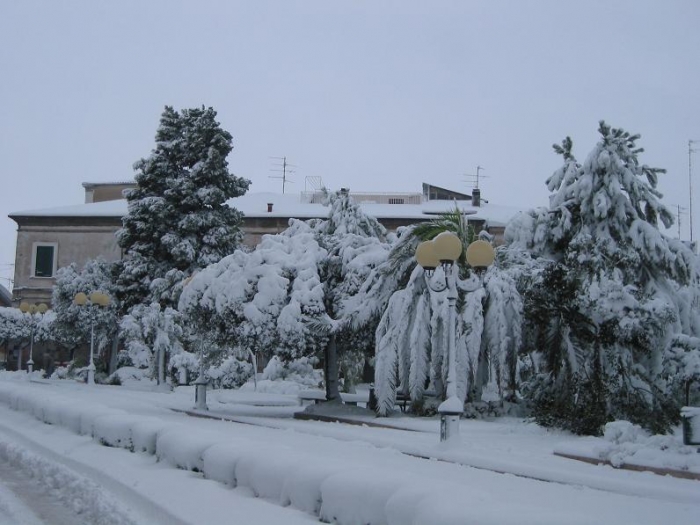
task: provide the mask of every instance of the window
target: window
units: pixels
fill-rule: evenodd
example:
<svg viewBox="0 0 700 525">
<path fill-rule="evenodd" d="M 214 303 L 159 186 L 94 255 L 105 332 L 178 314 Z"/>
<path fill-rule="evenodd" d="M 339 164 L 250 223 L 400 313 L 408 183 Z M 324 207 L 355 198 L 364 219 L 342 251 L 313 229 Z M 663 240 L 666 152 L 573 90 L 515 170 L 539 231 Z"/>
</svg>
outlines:
<svg viewBox="0 0 700 525">
<path fill-rule="evenodd" d="M 389 198 L 388 201 L 389 204 L 404 204 L 405 202 L 406 201 L 402 198 Z"/>
<path fill-rule="evenodd" d="M 32 277 L 49 278 L 53 277 L 55 275 L 57 263 L 56 257 L 57 249 L 57 243 L 34 243 L 32 257 Z"/>
</svg>

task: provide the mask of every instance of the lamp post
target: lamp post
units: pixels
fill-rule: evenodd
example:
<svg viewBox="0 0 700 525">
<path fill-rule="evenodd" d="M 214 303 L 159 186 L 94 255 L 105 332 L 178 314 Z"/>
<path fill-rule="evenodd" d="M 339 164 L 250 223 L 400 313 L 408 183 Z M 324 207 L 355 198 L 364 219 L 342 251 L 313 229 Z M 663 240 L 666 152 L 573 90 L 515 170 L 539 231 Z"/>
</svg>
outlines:
<svg viewBox="0 0 700 525">
<path fill-rule="evenodd" d="M 108 307 L 111 301 L 109 295 L 99 292 L 92 292 L 89 296 L 84 293 L 80 292 L 74 296 L 74 304 L 83 307 L 83 306 L 94 307 Z M 89 385 L 95 385 L 94 378 L 96 368 L 94 362 L 94 334 L 95 312 L 91 310 L 90 313 L 91 331 L 90 340 L 90 358 L 88 368 L 88 377 L 87 381 Z"/>
<path fill-rule="evenodd" d="M 31 317 L 30 332 L 30 348 L 29 359 L 27 362 L 27 372 L 32 374 L 34 365 L 33 356 L 33 342 L 36 322 L 35 315 L 37 313 L 42 315 L 48 310 L 48 306 L 44 303 L 36 304 L 30 304 L 26 302 L 22 302 L 19 306 L 20 311 L 25 314 L 29 313 Z M 21 370 L 21 351 L 20 349 L 18 359 L 18 371 Z"/>
<path fill-rule="evenodd" d="M 458 281 L 458 270 L 455 262 L 461 255 L 463 246 L 458 236 L 451 232 L 442 232 L 431 241 L 422 242 L 417 248 L 415 255 L 417 262 L 425 269 L 427 285 L 434 291 L 439 292 L 447 290 L 448 312 L 447 328 L 448 332 L 448 368 L 446 386 L 446 399 L 437 407 L 440 418 L 440 440 L 444 442 L 459 436 L 459 418 L 464 408 L 464 403 L 457 395 L 456 360 L 456 303 L 458 296 L 458 288 L 466 292 L 472 292 L 482 285 L 479 275 L 472 275 L 470 279 L 463 281 Z M 494 259 L 494 248 L 486 241 L 478 240 L 468 245 L 466 253 L 467 261 L 477 274 L 481 274 L 485 268 L 491 265 Z M 444 280 L 433 279 L 435 269 L 441 266 L 444 273 Z"/>
</svg>

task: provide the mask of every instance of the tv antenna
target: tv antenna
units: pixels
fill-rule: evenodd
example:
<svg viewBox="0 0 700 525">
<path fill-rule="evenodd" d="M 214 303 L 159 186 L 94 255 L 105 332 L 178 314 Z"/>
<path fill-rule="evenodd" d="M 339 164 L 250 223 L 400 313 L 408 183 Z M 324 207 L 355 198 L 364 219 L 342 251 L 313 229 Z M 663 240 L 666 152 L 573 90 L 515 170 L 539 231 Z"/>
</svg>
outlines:
<svg viewBox="0 0 700 525">
<path fill-rule="evenodd" d="M 680 205 L 676 205 L 677 211 L 677 227 L 678 239 L 682 238 L 681 237 L 681 228 L 682 216 L 686 214 L 688 209 Z"/>
<path fill-rule="evenodd" d="M 689 191 L 689 213 L 690 235 L 690 241 L 692 245 L 693 239 L 693 201 L 692 178 L 692 153 L 699 151 L 693 147 L 696 144 L 700 143 L 700 140 L 688 140 L 688 169 Z"/>
<path fill-rule="evenodd" d="M 322 179 L 322 177 L 318 176 L 305 176 L 305 192 L 308 192 L 310 187 L 314 191 L 319 191 L 323 189 L 324 185 Z"/>
<path fill-rule="evenodd" d="M 475 189 L 479 189 L 479 183 L 481 179 L 490 177 L 483 175 L 479 172 L 484 171 L 484 168 L 477 164 L 476 170 L 476 174 L 465 174 L 465 177 L 469 177 L 466 182 L 469 184 L 473 184 Z"/>
<path fill-rule="evenodd" d="M 285 155 L 284 157 L 268 157 L 281 162 L 273 165 L 275 167 L 269 170 L 272 171 L 281 173 L 281 175 L 269 176 L 269 178 L 282 179 L 282 192 L 284 195 L 287 182 L 291 183 L 295 182 L 287 179 L 287 175 L 295 172 L 296 171 L 292 168 L 296 168 L 296 166 L 288 163 Z"/>
</svg>

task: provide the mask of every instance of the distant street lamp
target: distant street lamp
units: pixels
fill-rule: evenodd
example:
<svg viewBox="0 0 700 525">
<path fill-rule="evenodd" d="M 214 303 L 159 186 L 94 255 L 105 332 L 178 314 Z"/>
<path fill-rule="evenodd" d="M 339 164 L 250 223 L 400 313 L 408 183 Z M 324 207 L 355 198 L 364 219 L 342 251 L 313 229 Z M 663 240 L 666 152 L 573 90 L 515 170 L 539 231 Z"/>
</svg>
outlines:
<svg viewBox="0 0 700 525">
<path fill-rule="evenodd" d="M 459 436 L 459 418 L 463 411 L 464 404 L 457 394 L 456 371 L 456 303 L 458 295 L 457 287 L 466 292 L 474 292 L 481 284 L 480 276 L 472 275 L 467 281 L 458 281 L 458 268 L 454 263 L 461 255 L 463 247 L 459 237 L 451 232 L 442 232 L 432 240 L 421 243 L 416 249 L 415 256 L 418 263 L 426 272 L 426 282 L 433 291 L 439 292 L 447 290 L 448 312 L 447 328 L 448 332 L 448 368 L 446 390 L 446 399 L 437 407 L 441 422 L 440 431 L 440 441 L 447 441 Z M 491 244 L 482 240 L 476 240 L 468 246 L 466 251 L 467 263 L 479 274 L 493 263 L 495 255 Z M 439 266 L 443 267 L 444 281 L 437 278 L 433 279 L 434 271 Z"/>
<path fill-rule="evenodd" d="M 91 335 L 90 338 L 90 359 L 88 367 L 88 376 L 87 383 L 90 385 L 95 385 L 94 378 L 96 368 L 94 362 L 94 326 L 96 313 L 94 308 L 105 307 L 109 306 L 111 300 L 109 295 L 99 292 L 92 292 L 89 296 L 81 292 L 74 296 L 74 304 L 82 307 L 86 306 L 90 308 Z"/>
<path fill-rule="evenodd" d="M 45 303 L 35 304 L 30 304 L 26 302 L 22 302 L 19 306 L 20 311 L 25 314 L 29 313 L 31 317 L 30 332 L 30 348 L 29 359 L 27 362 L 27 372 L 32 374 L 34 365 L 33 356 L 33 344 L 36 321 L 35 314 L 43 315 L 48 309 L 48 307 Z M 20 349 L 18 359 L 18 371 L 21 370 L 21 351 Z"/>
</svg>

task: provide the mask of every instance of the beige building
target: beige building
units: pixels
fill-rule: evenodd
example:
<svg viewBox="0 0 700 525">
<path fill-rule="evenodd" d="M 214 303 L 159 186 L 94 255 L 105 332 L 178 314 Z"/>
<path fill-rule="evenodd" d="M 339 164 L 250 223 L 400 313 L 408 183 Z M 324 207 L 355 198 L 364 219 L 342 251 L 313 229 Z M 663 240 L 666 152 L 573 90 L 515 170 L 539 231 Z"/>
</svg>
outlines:
<svg viewBox="0 0 700 525">
<path fill-rule="evenodd" d="M 80 205 L 11 213 L 10 217 L 18 224 L 13 295 L 13 302 L 16 306 L 22 301 L 49 304 L 57 270 L 74 262 L 81 266 L 87 261 L 100 256 L 109 261 L 119 260 L 122 255 L 114 234 L 121 226 L 121 219 L 127 212 L 127 204 L 122 191 L 134 186 L 133 182 L 110 183 L 84 183 L 85 203 Z M 425 184 L 422 193 L 350 193 L 367 214 L 375 217 L 391 232 L 402 226 L 426 221 L 457 206 L 478 229 L 485 226 L 497 239 L 501 238 L 506 222 L 519 210 L 493 205 L 480 198 L 477 189 L 471 196 Z M 230 205 L 244 213 L 243 227 L 245 245 L 255 246 L 264 234 L 278 233 L 287 228 L 290 218 L 305 219 L 327 217 L 327 208 L 322 204 L 321 193 L 300 194 L 250 193 L 230 201 Z"/>
</svg>

